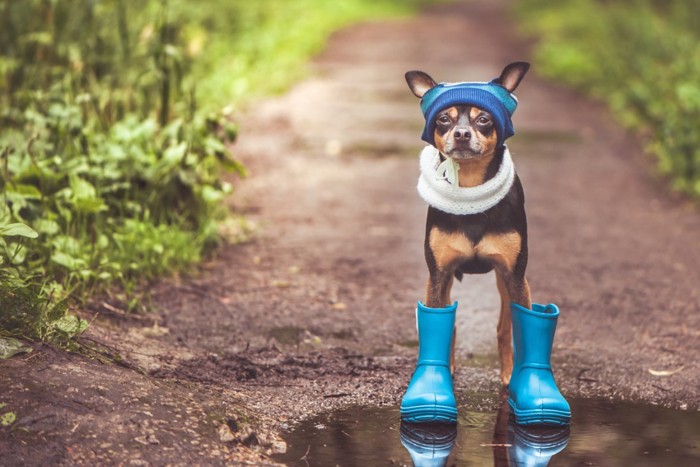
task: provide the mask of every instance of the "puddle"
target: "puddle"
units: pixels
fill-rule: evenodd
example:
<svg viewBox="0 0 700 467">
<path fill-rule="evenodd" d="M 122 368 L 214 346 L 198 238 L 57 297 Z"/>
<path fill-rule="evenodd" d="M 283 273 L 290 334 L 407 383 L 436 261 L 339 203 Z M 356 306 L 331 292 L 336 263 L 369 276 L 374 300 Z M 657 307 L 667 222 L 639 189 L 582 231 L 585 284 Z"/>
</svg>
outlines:
<svg viewBox="0 0 700 467">
<path fill-rule="evenodd" d="M 679 411 L 644 405 L 596 400 L 571 400 L 573 420 L 570 428 L 550 429 L 520 428 L 509 420 L 507 404 L 495 409 L 493 402 L 475 403 L 479 398 L 469 401 L 468 407 L 490 406 L 491 411 L 469 412 L 463 405 L 460 409 L 460 418 L 457 426 L 400 424 L 398 407 L 384 408 L 357 407 L 335 412 L 305 421 L 284 436 L 289 451 L 274 458 L 278 461 L 292 466 L 380 466 L 384 465 L 449 466 L 573 466 L 700 466 L 700 413 Z"/>
</svg>

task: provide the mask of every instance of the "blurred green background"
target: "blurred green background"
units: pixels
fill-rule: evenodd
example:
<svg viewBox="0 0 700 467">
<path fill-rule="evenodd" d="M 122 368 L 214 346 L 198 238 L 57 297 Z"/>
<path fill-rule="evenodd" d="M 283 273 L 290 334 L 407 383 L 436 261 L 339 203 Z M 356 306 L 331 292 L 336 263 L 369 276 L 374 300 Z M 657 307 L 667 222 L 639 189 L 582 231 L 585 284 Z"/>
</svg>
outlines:
<svg viewBox="0 0 700 467">
<path fill-rule="evenodd" d="M 31 338 L 64 341 L 84 329 L 87 323 L 66 312 L 68 299 L 80 301 L 98 293 L 110 293 L 129 308 L 137 306 L 139 297 L 132 293 L 143 280 L 185 269 L 198 262 L 210 247 L 219 241 L 221 223 L 236 223 L 221 202 L 232 187 L 221 178 L 224 171 L 246 173 L 227 148 L 238 130 L 228 114 L 252 98 L 280 91 L 304 74 L 306 60 L 321 49 L 330 33 L 356 20 L 408 14 L 427 1 L 353 0 L 259 0 L 251 2 L 224 0 L 0 0 L 0 185 L 3 201 L 0 206 L 0 333 Z"/>
<path fill-rule="evenodd" d="M 69 300 L 80 302 L 96 294 L 108 294 L 130 309 L 139 306 L 138 285 L 151 278 L 188 269 L 221 240 L 222 226 L 245 236 L 245 223 L 229 215 L 222 200 L 233 188 L 222 178 L 226 171 L 245 175 L 245 169 L 228 150 L 238 131 L 230 115 L 254 98 L 279 92 L 304 75 L 306 61 L 323 47 L 330 33 L 359 20 L 406 15 L 435 0 L 260 0 L 248 2 L 237 0 L 0 0 L 0 243 L 0 334 L 64 342 L 86 327 L 86 323 L 67 312 Z M 606 102 L 620 122 L 642 135 L 674 189 L 696 197 L 700 193 L 700 2 L 687 0 L 522 0 L 512 3 L 515 17 L 525 33 L 537 38 L 534 60 L 538 71 Z"/>
<path fill-rule="evenodd" d="M 542 0 L 520 0 L 515 5 L 515 12 L 525 31 L 538 39 L 534 58 L 538 72 L 573 86 L 607 103 L 621 123 L 642 135 L 648 143 L 648 150 L 657 158 L 659 170 L 670 179 L 673 188 L 693 196 L 700 196 L 700 2 L 693 0 L 560 0 L 553 2 Z"/>
</svg>

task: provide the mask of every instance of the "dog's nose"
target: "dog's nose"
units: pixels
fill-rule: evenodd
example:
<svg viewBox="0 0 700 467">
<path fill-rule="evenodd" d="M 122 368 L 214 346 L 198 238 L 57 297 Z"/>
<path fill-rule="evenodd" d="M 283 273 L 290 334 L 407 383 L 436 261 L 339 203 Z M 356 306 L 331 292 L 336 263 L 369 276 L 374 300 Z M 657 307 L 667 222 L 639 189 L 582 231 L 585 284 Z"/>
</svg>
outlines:
<svg viewBox="0 0 700 467">
<path fill-rule="evenodd" d="M 469 141 L 471 138 L 471 132 L 467 129 L 458 129 L 460 128 L 456 129 L 455 128 L 454 137 L 457 140 Z"/>
</svg>

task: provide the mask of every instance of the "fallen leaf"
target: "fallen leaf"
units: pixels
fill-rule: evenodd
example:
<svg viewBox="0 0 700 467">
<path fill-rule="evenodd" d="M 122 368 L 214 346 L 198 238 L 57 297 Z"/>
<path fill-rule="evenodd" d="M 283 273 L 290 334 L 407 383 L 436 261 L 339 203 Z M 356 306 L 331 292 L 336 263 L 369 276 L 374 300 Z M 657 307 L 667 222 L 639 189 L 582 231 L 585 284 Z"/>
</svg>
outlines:
<svg viewBox="0 0 700 467">
<path fill-rule="evenodd" d="M 332 305 L 332 308 L 335 310 L 345 310 L 347 309 L 347 305 L 345 303 L 341 302 L 337 302 Z"/>
<path fill-rule="evenodd" d="M 272 282 L 272 286 L 279 288 L 287 288 L 291 286 L 291 284 L 289 281 L 283 280 L 273 280 Z"/>
<path fill-rule="evenodd" d="M 235 437 L 230 428 L 225 424 L 221 424 L 218 429 L 218 433 L 220 441 L 225 442 L 229 442 L 234 441 Z"/>
<path fill-rule="evenodd" d="M 8 337 L 0 337 L 0 359 L 7 359 L 17 354 L 25 352 L 31 352 L 32 348 L 27 346 L 20 341 L 16 339 Z"/>
<path fill-rule="evenodd" d="M 8 412 L 0 416 L 0 425 L 4 426 L 8 426 L 15 422 L 16 418 L 16 416 L 14 412 Z"/>
<path fill-rule="evenodd" d="M 287 449 L 287 445 L 285 441 L 281 440 L 276 440 L 272 442 L 271 448 L 273 453 L 286 453 Z"/>
<path fill-rule="evenodd" d="M 74 335 L 82 333 L 88 326 L 88 321 L 80 318 L 72 314 L 66 314 L 66 315 L 53 322 L 53 326 L 63 332 L 70 335 Z"/>
<path fill-rule="evenodd" d="M 674 370 L 658 370 L 648 369 L 648 371 L 651 375 L 659 377 L 663 377 L 672 375 L 679 372 L 684 369 L 684 365 Z"/>
<path fill-rule="evenodd" d="M 305 344 L 310 344 L 316 346 L 320 345 L 322 343 L 322 339 L 318 336 L 316 336 L 312 335 L 312 336 L 308 338 L 303 341 Z"/>
</svg>

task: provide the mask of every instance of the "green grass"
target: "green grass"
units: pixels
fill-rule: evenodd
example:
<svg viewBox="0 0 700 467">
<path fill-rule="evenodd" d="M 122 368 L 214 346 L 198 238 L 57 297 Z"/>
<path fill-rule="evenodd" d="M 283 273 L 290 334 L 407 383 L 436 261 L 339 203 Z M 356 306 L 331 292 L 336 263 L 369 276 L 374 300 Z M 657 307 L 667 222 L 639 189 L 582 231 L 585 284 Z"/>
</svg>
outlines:
<svg viewBox="0 0 700 467">
<path fill-rule="evenodd" d="M 522 0 L 516 4 L 515 11 L 526 32 L 539 39 L 535 52 L 537 70 L 549 77 L 562 81 L 606 102 L 623 124 L 645 136 L 649 142 L 648 149 L 657 159 L 660 172 L 671 179 L 673 188 L 693 196 L 700 196 L 700 3 L 681 0 L 627 0 L 623 1 L 567 0 L 552 2 L 541 0 Z"/>
<path fill-rule="evenodd" d="M 254 98 L 283 91 L 292 82 L 304 76 L 306 72 L 305 64 L 309 58 L 321 50 L 330 34 L 346 25 L 363 20 L 404 16 L 416 11 L 419 6 L 436 2 L 436 0 L 342 0 L 334 1 L 312 0 L 261 0 L 253 2 L 232 2 L 224 0 L 212 0 L 200 3 L 210 5 L 212 10 L 227 12 L 213 18 L 209 9 L 203 8 L 192 11 L 190 2 L 179 2 L 173 5 L 178 14 L 194 15 L 197 26 L 188 29 L 189 50 L 200 50 L 192 75 L 197 77 L 198 95 L 205 106 L 218 106 L 225 102 L 240 104 Z"/>
<path fill-rule="evenodd" d="M 219 231 L 233 223 L 221 200 L 234 189 L 221 178 L 225 172 L 246 173 L 228 150 L 238 131 L 230 112 L 257 97 L 279 92 L 304 75 L 306 61 L 323 47 L 329 35 L 340 27 L 359 20 L 404 15 L 430 0 L 391 1 L 387 0 L 263 0 L 252 2 L 229 0 L 25 0 L 0 0 L 0 255 L 0 334 L 64 343 L 87 326 L 68 312 L 70 305 L 80 304 L 98 293 L 124 292 L 127 296 L 147 280 L 189 269 L 222 240 Z"/>
</svg>

